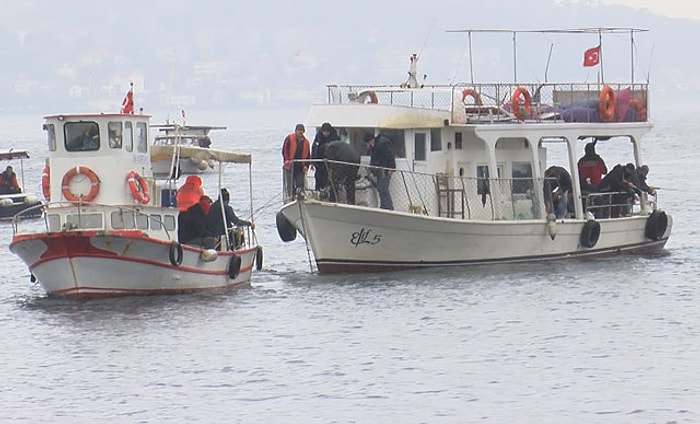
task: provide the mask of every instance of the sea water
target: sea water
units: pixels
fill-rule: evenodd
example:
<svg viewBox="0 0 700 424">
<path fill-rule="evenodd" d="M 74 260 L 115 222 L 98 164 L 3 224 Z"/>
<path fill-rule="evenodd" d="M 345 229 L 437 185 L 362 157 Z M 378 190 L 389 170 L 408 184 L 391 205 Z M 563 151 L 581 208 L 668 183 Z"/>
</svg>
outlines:
<svg viewBox="0 0 700 424">
<path fill-rule="evenodd" d="M 281 202 L 281 148 L 283 137 L 307 116 L 303 111 L 189 113 L 190 124 L 228 125 L 226 134 L 215 138 L 212 146 L 253 152 L 254 217 L 264 253 L 264 270 L 254 272 L 251 289 L 179 296 L 138 297 L 79 303 L 47 298 L 19 259 L 7 250 L 13 232 L 10 223 L 0 223 L 0 256 L 4 262 L 0 285 L 0 423 L 388 423 L 700 423 L 700 241 L 695 220 L 700 214 L 700 155 L 696 139 L 700 129 L 697 119 L 659 112 L 642 152 L 651 169 L 649 183 L 660 187 L 660 205 L 674 217 L 674 231 L 663 254 L 516 265 L 436 269 L 372 275 L 321 276 L 311 273 L 310 253 L 302 239 L 284 245 L 276 234 L 274 215 Z M 26 190 L 40 193 L 40 178 L 46 151 L 40 115 L 17 115 L 0 117 L 4 147 L 26 148 L 33 157 L 24 164 Z M 237 214 L 248 220 L 252 209 L 244 197 L 245 173 L 225 176 Z M 610 167 L 619 160 L 599 146 Z"/>
</svg>

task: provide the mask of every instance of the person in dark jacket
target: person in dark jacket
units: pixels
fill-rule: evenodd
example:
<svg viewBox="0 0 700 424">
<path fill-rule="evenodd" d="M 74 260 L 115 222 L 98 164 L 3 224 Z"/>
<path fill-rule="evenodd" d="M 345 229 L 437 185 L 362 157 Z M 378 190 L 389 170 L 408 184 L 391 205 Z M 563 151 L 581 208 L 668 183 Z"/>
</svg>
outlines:
<svg viewBox="0 0 700 424">
<path fill-rule="evenodd" d="M 230 194 L 226 188 L 222 188 L 220 197 L 212 204 L 209 212 L 206 216 L 206 224 L 207 228 L 214 237 L 219 237 L 228 233 L 229 246 L 235 246 L 234 240 L 231 234 L 227 230 L 234 226 L 241 227 L 246 226 L 254 228 L 254 226 L 251 222 L 238 218 L 230 204 Z M 223 215 L 222 212 L 222 205 L 223 207 Z"/>
<path fill-rule="evenodd" d="M 207 249 L 211 249 L 215 247 L 216 241 L 213 235 L 207 227 L 207 216 L 211 207 L 211 199 L 206 195 L 200 197 L 199 201 L 188 208 L 185 212 L 181 212 L 178 217 L 178 238 L 180 243 L 198 246 Z"/>
<path fill-rule="evenodd" d="M 572 187 L 572 182 L 570 174 L 565 168 L 558 166 L 552 166 L 546 170 L 544 175 L 545 199 L 545 203 L 547 207 L 547 211 L 555 214 L 556 218 L 564 218 L 568 210 L 568 197 Z"/>
<path fill-rule="evenodd" d="M 324 157 L 328 160 L 347 163 L 329 163 L 330 178 L 332 182 L 329 200 L 334 203 L 337 199 L 337 193 L 342 186 L 346 195 L 346 204 L 355 205 L 355 184 L 359 170 L 360 156 L 350 144 L 339 140 L 328 142 L 325 146 Z"/>
<path fill-rule="evenodd" d="M 336 130 L 332 126 L 329 122 L 324 122 L 321 127 L 320 131 L 316 135 L 313 142 L 311 150 L 311 159 L 324 159 L 324 152 L 327 144 L 333 141 L 340 140 Z M 312 165 L 315 167 L 315 189 L 319 191 L 323 190 L 328 184 L 328 171 L 326 163 L 316 162 Z"/>
<path fill-rule="evenodd" d="M 388 136 L 381 134 L 366 133 L 363 140 L 367 143 L 370 157 L 370 166 L 372 166 L 372 172 L 375 176 L 380 198 L 380 208 L 385 209 L 393 210 L 393 203 L 390 191 L 390 185 L 391 177 L 396 167 L 395 156 L 393 149 L 393 142 Z"/>
<path fill-rule="evenodd" d="M 7 169 L 0 174 L 0 194 L 10 194 L 21 193 L 21 189 L 18 183 L 17 178 L 12 166 L 9 165 L 5 168 Z"/>
</svg>

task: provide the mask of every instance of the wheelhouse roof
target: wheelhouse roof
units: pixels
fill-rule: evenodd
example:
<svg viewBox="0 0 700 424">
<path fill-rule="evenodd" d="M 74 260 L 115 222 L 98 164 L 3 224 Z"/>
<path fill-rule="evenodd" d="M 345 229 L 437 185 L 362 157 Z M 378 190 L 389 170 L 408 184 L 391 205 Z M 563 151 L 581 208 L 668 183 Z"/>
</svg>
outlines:
<svg viewBox="0 0 700 424">
<path fill-rule="evenodd" d="M 252 161 L 252 156 L 248 153 L 243 153 L 191 146 L 173 145 L 168 146 L 158 145 L 153 145 L 151 148 L 151 160 L 154 162 L 164 160 L 169 160 L 175 154 L 174 149 L 179 149 L 179 158 L 194 158 L 207 161 L 211 159 L 218 162 L 250 164 Z"/>
</svg>

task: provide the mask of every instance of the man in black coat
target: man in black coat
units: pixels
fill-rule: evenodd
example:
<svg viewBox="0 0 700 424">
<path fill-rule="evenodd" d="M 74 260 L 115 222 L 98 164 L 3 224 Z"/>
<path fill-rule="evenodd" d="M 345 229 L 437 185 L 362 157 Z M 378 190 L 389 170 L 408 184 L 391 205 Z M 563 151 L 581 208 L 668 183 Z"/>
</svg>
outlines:
<svg viewBox="0 0 700 424">
<path fill-rule="evenodd" d="M 393 210 L 393 203 L 390 191 L 390 180 L 396 166 L 395 157 L 392 140 L 387 136 L 383 134 L 374 135 L 373 133 L 365 133 L 364 140 L 367 144 L 370 157 L 371 170 L 377 179 L 376 183 L 380 199 L 380 208 L 385 209 Z"/>
<path fill-rule="evenodd" d="M 238 218 L 230 204 L 230 194 L 226 188 L 222 188 L 220 197 L 212 204 L 209 212 L 206 216 L 206 225 L 211 234 L 216 237 L 226 234 L 228 229 L 234 226 L 244 226 L 255 227 L 251 222 Z M 228 237 L 229 242 L 229 246 L 237 246 L 234 239 L 230 233 Z M 223 203 L 223 216 L 222 213 L 222 201 Z"/>
<path fill-rule="evenodd" d="M 324 158 L 333 161 L 329 166 L 330 175 L 332 183 L 329 201 L 335 202 L 338 197 L 337 192 L 342 186 L 346 194 L 346 204 L 355 205 L 355 184 L 359 170 L 360 156 L 350 144 L 339 140 L 330 142 L 325 145 Z M 343 163 L 333 163 L 335 162 L 345 162 Z"/>
<path fill-rule="evenodd" d="M 324 122 L 321 127 L 320 131 L 315 136 L 311 149 L 311 159 L 324 159 L 324 152 L 327 144 L 333 141 L 340 140 L 336 130 L 332 126 L 329 122 Z M 328 170 L 325 163 L 317 162 L 314 163 L 315 171 L 315 189 L 319 191 L 323 190 L 328 184 Z"/>
<path fill-rule="evenodd" d="M 215 247 L 216 241 L 213 235 L 207 227 L 207 215 L 211 207 L 211 199 L 207 196 L 202 196 L 199 201 L 188 208 L 185 212 L 181 212 L 178 217 L 178 238 L 180 243 L 198 246 L 207 249 L 211 249 Z"/>
<path fill-rule="evenodd" d="M 545 202 L 547 206 L 547 211 L 555 214 L 556 218 L 564 218 L 568 210 L 568 201 L 569 193 L 572 189 L 572 182 L 570 174 L 565 168 L 558 166 L 552 166 L 546 170 L 544 175 L 545 179 L 544 183 L 545 189 Z"/>
</svg>

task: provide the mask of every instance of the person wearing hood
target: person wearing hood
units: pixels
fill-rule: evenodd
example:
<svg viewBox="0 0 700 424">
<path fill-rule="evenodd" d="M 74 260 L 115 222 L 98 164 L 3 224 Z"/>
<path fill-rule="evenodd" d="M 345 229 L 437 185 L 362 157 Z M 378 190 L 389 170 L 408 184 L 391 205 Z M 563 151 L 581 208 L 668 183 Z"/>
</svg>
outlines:
<svg viewBox="0 0 700 424">
<path fill-rule="evenodd" d="M 324 159 L 324 152 L 327 144 L 333 141 L 341 140 L 336 131 L 329 122 L 324 122 L 321 126 L 320 131 L 316 133 L 311 150 L 311 158 L 317 160 Z M 320 191 L 324 189 L 328 184 L 328 173 L 327 164 L 319 162 L 315 162 L 313 165 L 315 169 L 315 190 Z"/>
<path fill-rule="evenodd" d="M 376 178 L 376 184 L 380 199 L 380 208 L 390 210 L 394 210 L 390 187 L 391 177 L 396 167 L 395 154 L 393 150 L 393 141 L 387 136 L 383 134 L 365 133 L 364 140 L 367 146 L 370 157 L 370 162 L 371 170 Z"/>
<path fill-rule="evenodd" d="M 359 169 L 360 160 L 360 156 L 350 144 L 339 140 L 329 142 L 325 145 L 324 154 L 324 158 L 334 162 L 329 164 L 330 177 L 332 184 L 329 199 L 332 203 L 337 200 L 337 192 L 343 186 L 346 196 L 346 204 L 355 205 L 355 185 Z M 334 163 L 336 162 L 345 162 L 343 163 Z"/>
<path fill-rule="evenodd" d="M 207 227 L 207 216 L 211 207 L 211 199 L 205 195 L 200 197 L 199 201 L 188 208 L 185 212 L 181 212 L 178 217 L 178 239 L 180 243 L 198 246 L 207 249 L 212 249 L 216 246 L 216 241 L 212 233 Z"/>
<path fill-rule="evenodd" d="M 587 144 L 586 143 L 584 156 L 580 158 L 577 164 L 581 188 L 584 190 L 591 191 L 601 182 L 604 174 L 607 174 L 608 170 L 604 161 L 595 151 L 596 140 Z"/>
</svg>

